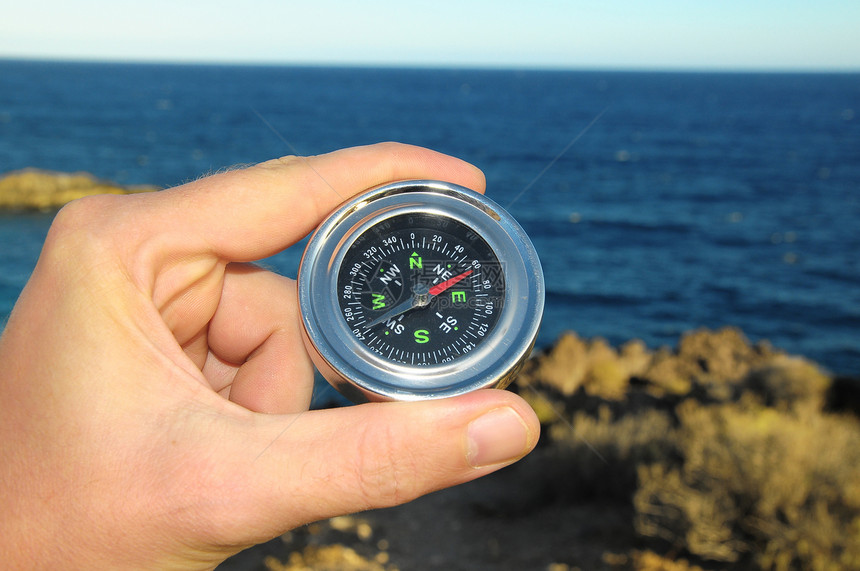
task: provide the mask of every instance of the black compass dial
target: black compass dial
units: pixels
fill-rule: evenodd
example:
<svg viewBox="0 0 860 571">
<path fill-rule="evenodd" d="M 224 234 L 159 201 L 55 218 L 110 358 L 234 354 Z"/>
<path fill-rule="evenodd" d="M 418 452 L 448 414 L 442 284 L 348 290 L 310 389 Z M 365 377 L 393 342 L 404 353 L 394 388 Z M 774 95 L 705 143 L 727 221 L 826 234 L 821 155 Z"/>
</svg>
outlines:
<svg viewBox="0 0 860 571">
<path fill-rule="evenodd" d="M 496 325 L 505 300 L 505 281 L 504 268 L 491 248 L 481 236 L 454 218 L 432 214 L 417 213 L 398 215 L 381 221 L 364 231 L 350 246 L 341 264 L 337 282 L 337 294 L 341 315 L 356 338 L 374 352 L 386 359 L 410 365 L 432 365 L 450 362 L 474 350 Z"/>
</svg>

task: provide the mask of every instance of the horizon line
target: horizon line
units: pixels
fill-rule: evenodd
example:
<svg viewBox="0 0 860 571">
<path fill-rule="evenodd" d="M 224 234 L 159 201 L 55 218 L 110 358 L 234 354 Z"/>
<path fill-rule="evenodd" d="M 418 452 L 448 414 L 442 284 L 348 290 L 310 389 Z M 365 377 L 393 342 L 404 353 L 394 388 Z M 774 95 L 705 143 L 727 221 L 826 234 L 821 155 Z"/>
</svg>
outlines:
<svg viewBox="0 0 860 571">
<path fill-rule="evenodd" d="M 699 65 L 650 65 L 590 64 L 569 65 L 542 63 L 535 63 L 443 62 L 344 61 L 330 60 L 241 60 L 142 58 L 126 58 L 38 55 L 14 55 L 0 54 L 0 62 L 67 63 L 96 64 L 235 67 L 329 68 L 338 69 L 353 68 L 360 69 L 445 70 L 528 71 L 648 73 L 783 74 L 860 74 L 860 67 L 818 67 Z"/>
</svg>

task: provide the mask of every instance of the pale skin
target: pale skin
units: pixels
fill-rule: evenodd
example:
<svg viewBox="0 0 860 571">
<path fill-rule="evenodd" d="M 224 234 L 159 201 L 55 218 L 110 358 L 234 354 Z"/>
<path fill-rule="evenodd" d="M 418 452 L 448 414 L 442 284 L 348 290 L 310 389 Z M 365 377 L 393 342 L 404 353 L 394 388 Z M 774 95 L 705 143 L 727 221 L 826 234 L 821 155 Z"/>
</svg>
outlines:
<svg viewBox="0 0 860 571">
<path fill-rule="evenodd" d="M 288 157 L 202 179 L 161 193 L 83 199 L 64 208 L 54 221 L 35 271 L 16 304 L 0 342 L 0 560 L 5 568 L 211 569 L 232 554 L 306 523 L 336 515 L 404 503 L 424 494 L 483 476 L 526 455 L 536 444 L 540 424 L 524 400 L 507 391 L 485 390 L 454 398 L 413 403 L 380 403 L 308 412 L 314 369 L 301 338 L 295 281 L 249 265 L 305 237 L 340 201 L 371 187 L 401 179 L 441 179 L 484 191 L 483 173 L 460 160 L 416 147 L 387 143 L 305 158 Z"/>
</svg>

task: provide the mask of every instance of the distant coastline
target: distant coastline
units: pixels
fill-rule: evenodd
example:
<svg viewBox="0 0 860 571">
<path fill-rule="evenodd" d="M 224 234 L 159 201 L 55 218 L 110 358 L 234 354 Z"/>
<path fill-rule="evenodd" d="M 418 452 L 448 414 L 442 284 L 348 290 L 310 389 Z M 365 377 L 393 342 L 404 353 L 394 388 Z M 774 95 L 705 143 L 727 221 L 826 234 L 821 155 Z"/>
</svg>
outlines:
<svg viewBox="0 0 860 571">
<path fill-rule="evenodd" d="M 56 209 L 73 200 L 87 196 L 99 194 L 125 194 L 155 191 L 158 187 L 147 185 L 126 186 L 109 181 L 101 180 L 86 172 L 69 173 L 48 171 L 34 168 L 28 168 L 0 175 L 0 210 L 37 210 L 42 211 Z"/>
</svg>

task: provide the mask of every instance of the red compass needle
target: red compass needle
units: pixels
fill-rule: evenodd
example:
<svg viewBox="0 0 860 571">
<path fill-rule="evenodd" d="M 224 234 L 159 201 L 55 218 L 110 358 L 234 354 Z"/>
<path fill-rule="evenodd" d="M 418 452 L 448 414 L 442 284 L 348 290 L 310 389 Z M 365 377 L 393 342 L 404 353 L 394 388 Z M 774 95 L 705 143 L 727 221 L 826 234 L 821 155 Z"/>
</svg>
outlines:
<svg viewBox="0 0 860 571">
<path fill-rule="evenodd" d="M 474 272 L 472 270 L 468 270 L 462 273 L 436 285 L 430 288 L 429 293 L 432 296 L 437 296 L 452 286 L 456 284 Z"/>
</svg>

